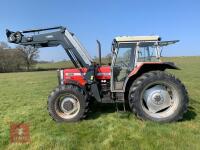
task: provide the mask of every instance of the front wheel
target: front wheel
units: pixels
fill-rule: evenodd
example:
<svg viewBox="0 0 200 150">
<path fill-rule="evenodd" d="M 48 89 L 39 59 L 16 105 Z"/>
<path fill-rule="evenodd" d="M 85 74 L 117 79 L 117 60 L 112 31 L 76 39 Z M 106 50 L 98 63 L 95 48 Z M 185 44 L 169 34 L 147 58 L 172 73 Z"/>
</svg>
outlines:
<svg viewBox="0 0 200 150">
<path fill-rule="evenodd" d="M 169 74 L 162 71 L 153 71 L 145 73 L 137 79 L 136 80 L 132 85 L 129 91 L 129 103 L 130 107 L 135 114 L 140 118 L 146 120 L 150 120 L 160 122 L 171 122 L 179 120 L 183 118 L 183 114 L 187 111 L 188 101 L 188 97 L 187 92 L 184 85 L 180 82 L 181 81 L 170 74 Z"/>
<path fill-rule="evenodd" d="M 71 85 L 62 85 L 58 87 L 50 94 L 50 95 L 48 99 L 48 110 L 50 115 L 53 119 L 54 120 L 58 122 L 73 122 L 78 121 L 86 117 L 88 110 L 88 106 L 89 102 L 87 96 L 87 95 L 84 91 L 84 90 L 77 86 Z"/>
</svg>

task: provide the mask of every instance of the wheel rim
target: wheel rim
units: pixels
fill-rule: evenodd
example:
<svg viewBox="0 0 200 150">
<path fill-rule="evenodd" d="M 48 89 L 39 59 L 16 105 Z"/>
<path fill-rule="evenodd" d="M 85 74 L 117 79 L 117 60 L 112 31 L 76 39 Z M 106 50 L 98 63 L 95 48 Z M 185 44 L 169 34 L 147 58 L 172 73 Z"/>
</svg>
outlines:
<svg viewBox="0 0 200 150">
<path fill-rule="evenodd" d="M 160 82 L 155 82 L 148 85 L 143 89 L 141 96 L 142 109 L 150 116 L 154 118 L 165 118 L 170 116 L 173 115 L 178 106 L 180 101 L 180 97 L 178 93 L 178 91 L 176 87 L 173 83 L 169 83 L 162 81 L 158 81 Z"/>
<path fill-rule="evenodd" d="M 79 113 L 80 109 L 80 103 L 78 99 L 73 95 L 69 94 L 64 94 L 66 95 L 60 95 L 62 96 L 58 97 L 57 102 L 55 105 L 55 108 L 56 112 L 58 115 L 59 116 L 64 119 L 71 119 L 73 118 Z"/>
</svg>

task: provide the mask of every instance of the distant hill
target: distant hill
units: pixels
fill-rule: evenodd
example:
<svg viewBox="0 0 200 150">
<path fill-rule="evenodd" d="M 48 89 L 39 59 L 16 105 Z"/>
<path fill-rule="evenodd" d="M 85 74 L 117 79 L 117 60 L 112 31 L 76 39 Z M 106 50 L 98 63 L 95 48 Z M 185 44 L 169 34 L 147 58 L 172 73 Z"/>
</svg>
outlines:
<svg viewBox="0 0 200 150">
<path fill-rule="evenodd" d="M 41 70 L 44 69 L 49 69 L 51 70 L 56 69 L 54 70 L 61 68 L 74 68 L 74 67 L 73 63 L 69 60 L 67 61 L 52 62 L 48 62 L 44 61 L 38 62 L 38 63 L 35 67 L 35 69 Z M 108 58 L 102 58 L 102 65 L 108 65 L 110 63 L 110 59 Z M 95 62 L 99 63 L 98 57 L 96 60 L 95 58 Z"/>
<path fill-rule="evenodd" d="M 35 67 L 35 69 L 41 70 L 45 69 L 50 70 L 55 70 L 61 68 L 74 68 L 74 66 L 71 61 L 67 60 L 69 61 L 52 62 L 39 62 Z M 200 62 L 200 56 L 180 56 L 178 57 L 164 57 L 160 59 L 163 61 L 168 61 L 175 62 L 177 65 L 181 67 L 184 63 L 184 65 L 188 63 L 187 62 L 193 61 Z M 111 63 L 110 59 L 108 58 L 102 58 L 102 64 L 104 65 L 108 65 L 106 64 Z M 99 62 L 98 57 L 96 60 L 97 64 Z"/>
</svg>

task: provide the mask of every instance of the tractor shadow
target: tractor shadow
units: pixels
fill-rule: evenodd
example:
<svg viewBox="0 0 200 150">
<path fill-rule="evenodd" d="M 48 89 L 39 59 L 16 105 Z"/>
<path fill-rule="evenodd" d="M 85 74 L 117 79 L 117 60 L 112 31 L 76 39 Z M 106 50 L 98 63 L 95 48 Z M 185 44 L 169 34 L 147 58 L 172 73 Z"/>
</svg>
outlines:
<svg viewBox="0 0 200 150">
<path fill-rule="evenodd" d="M 104 115 L 112 113 L 117 112 L 116 105 L 114 103 L 108 104 L 106 104 L 95 102 L 90 106 L 90 112 L 89 110 L 88 116 L 86 120 L 95 119 L 100 117 Z M 188 109 L 188 110 L 184 115 L 182 120 L 179 121 L 181 122 L 186 121 L 190 121 L 196 118 L 197 114 L 196 108 L 192 107 L 198 105 L 200 108 L 200 102 L 196 100 L 190 98 L 189 103 L 190 103 Z M 126 112 L 123 112 L 123 106 L 122 104 L 118 104 L 118 106 L 120 113 L 125 113 L 128 118 L 129 116 L 133 114 L 132 113 L 128 105 L 126 105 Z"/>
<path fill-rule="evenodd" d="M 188 110 L 183 116 L 183 119 L 180 121 L 190 121 L 196 118 L 197 114 L 195 111 L 194 107 L 190 106 L 189 105 Z"/>
<path fill-rule="evenodd" d="M 95 102 L 95 103 L 91 105 L 90 110 L 88 114 L 87 120 L 94 119 L 98 118 L 104 115 L 112 113 L 117 112 L 117 109 L 115 104 L 113 103 L 107 103 L 107 104 Z M 122 104 L 118 104 L 119 111 L 121 112 L 123 110 L 123 106 Z M 128 107 L 126 105 L 126 113 L 130 113 L 130 111 Z M 124 113 L 123 111 L 122 113 Z"/>
<path fill-rule="evenodd" d="M 196 109 L 197 107 L 196 108 L 192 106 L 198 106 L 200 107 L 200 102 L 194 99 L 190 98 L 189 101 L 188 111 L 184 114 L 183 119 L 180 121 L 190 121 L 196 118 L 197 114 L 198 111 Z"/>
</svg>

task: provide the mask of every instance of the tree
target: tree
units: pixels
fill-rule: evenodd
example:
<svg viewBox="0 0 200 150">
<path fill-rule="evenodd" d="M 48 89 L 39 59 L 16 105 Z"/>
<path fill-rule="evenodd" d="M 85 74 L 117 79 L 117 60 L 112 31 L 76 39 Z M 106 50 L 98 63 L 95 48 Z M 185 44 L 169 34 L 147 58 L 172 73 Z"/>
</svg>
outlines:
<svg viewBox="0 0 200 150">
<path fill-rule="evenodd" d="M 108 63 L 111 63 L 112 61 L 112 54 L 110 53 L 108 53 L 105 58 L 107 59 Z"/>
<path fill-rule="evenodd" d="M 23 61 L 21 58 L 22 57 L 18 55 L 18 51 L 17 49 L 5 48 L 7 49 L 3 48 L 5 49 L 0 49 L 0 72 L 8 72 L 21 71 L 23 66 L 24 66 Z"/>
<path fill-rule="evenodd" d="M 27 71 L 29 71 L 32 65 L 34 65 L 36 62 L 36 60 L 39 56 L 39 50 L 35 48 L 30 46 L 25 46 L 27 47 L 23 46 L 17 46 L 18 51 L 19 55 L 23 60 L 24 64 L 26 67 Z"/>
<path fill-rule="evenodd" d="M 6 42 L 0 42 L 0 49 L 9 48 L 10 48 Z"/>
<path fill-rule="evenodd" d="M 0 72 L 5 72 L 6 70 L 6 63 L 7 65 L 6 60 L 7 62 L 6 57 L 6 53 L 5 49 L 9 47 L 8 46 L 7 43 L 3 42 L 0 42 Z"/>
</svg>

